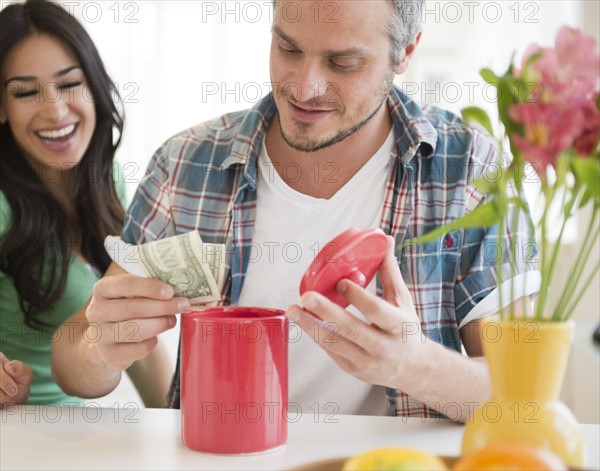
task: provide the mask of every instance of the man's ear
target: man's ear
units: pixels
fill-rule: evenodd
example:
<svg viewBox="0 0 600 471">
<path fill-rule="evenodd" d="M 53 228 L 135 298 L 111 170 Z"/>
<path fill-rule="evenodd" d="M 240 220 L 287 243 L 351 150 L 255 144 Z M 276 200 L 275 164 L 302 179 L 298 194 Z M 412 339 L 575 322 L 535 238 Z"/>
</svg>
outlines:
<svg viewBox="0 0 600 471">
<path fill-rule="evenodd" d="M 395 73 L 398 75 L 403 74 L 407 69 L 411 59 L 414 54 L 419 43 L 422 35 L 422 31 L 418 33 L 418 34 L 413 41 L 406 46 L 403 56 L 400 62 L 395 69 Z"/>
</svg>

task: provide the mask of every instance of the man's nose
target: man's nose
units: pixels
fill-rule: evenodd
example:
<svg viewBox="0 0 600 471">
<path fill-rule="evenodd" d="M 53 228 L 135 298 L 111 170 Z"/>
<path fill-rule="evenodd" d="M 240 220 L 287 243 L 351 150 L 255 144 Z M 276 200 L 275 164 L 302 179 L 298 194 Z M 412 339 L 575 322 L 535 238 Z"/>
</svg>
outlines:
<svg viewBox="0 0 600 471">
<path fill-rule="evenodd" d="M 328 77 L 321 64 L 316 61 L 310 60 L 305 60 L 302 64 L 301 68 L 297 76 L 297 90 L 295 90 L 294 97 L 298 102 L 324 101 L 329 91 L 331 84 L 328 80 Z"/>
</svg>

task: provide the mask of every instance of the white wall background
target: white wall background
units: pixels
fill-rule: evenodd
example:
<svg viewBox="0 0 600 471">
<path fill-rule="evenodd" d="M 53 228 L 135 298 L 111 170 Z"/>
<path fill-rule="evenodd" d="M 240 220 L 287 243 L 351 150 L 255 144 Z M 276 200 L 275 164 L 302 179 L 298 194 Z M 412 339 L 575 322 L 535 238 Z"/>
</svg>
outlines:
<svg viewBox="0 0 600 471">
<path fill-rule="evenodd" d="M 129 196 L 133 193 L 154 150 L 170 136 L 189 126 L 224 113 L 249 107 L 270 90 L 268 64 L 272 12 L 270 0 L 170 1 L 65 1 L 63 4 L 81 20 L 94 39 L 113 79 L 117 84 L 124 100 L 128 120 L 123 144 L 118 157 L 125 167 Z M 598 1 L 553 0 L 535 1 L 520 0 L 482 1 L 428 0 L 424 20 L 424 36 L 414 61 L 407 73 L 395 80 L 410 96 L 458 112 L 462 107 L 475 104 L 494 112 L 493 90 L 482 83 L 478 71 L 483 67 L 490 67 L 498 73 L 505 72 L 514 51 L 520 57 L 527 44 L 551 45 L 559 25 L 583 26 L 584 5 Z M 297 0 L 306 13 L 315 0 Z"/>
<path fill-rule="evenodd" d="M 93 37 L 108 68 L 124 99 L 127 118 L 124 140 L 118 158 L 124 168 L 130 198 L 154 150 L 170 136 L 184 128 L 224 113 L 251 106 L 269 90 L 268 58 L 272 15 L 270 0 L 184 1 L 110 1 L 67 1 L 61 2 L 80 19 Z M 409 72 L 395 81 L 413 98 L 433 103 L 456 112 L 468 105 L 481 106 L 494 113 L 493 94 L 483 86 L 478 70 L 488 66 L 498 73 L 505 72 L 514 51 L 518 59 L 530 42 L 550 46 L 561 24 L 584 28 L 597 37 L 600 27 L 598 0 L 558 0 L 442 1 L 428 0 L 424 21 L 424 36 Z M 593 288 L 575 316 L 590 325 L 600 320 L 598 290 Z M 130 383 L 125 380 L 114 394 L 95 402 L 108 406 L 139 400 Z M 598 422 L 598 399 L 595 395 L 578 408 L 579 420 Z M 162 336 L 174 362 L 177 349 L 178 328 Z M 577 402 L 578 385 L 571 386 L 570 402 Z M 586 377 L 589 370 L 584 365 L 573 375 Z M 315 0 L 299 0 L 299 5 L 307 10 Z M 596 371 L 598 376 L 598 355 L 592 354 Z"/>
</svg>

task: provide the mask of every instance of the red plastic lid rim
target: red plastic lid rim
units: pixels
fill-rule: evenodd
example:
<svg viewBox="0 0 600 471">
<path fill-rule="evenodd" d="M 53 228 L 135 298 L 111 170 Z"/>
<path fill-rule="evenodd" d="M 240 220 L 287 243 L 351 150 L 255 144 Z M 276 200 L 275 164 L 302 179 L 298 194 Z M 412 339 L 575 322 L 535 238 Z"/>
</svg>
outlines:
<svg viewBox="0 0 600 471">
<path fill-rule="evenodd" d="M 386 255 L 388 248 L 387 238 L 384 232 L 378 228 L 361 229 L 351 228 L 337 236 L 325 245 L 305 272 L 300 285 L 300 295 L 308 291 L 316 291 L 327 297 L 333 302 L 345 308 L 350 304 L 337 290 L 337 284 L 343 279 L 349 279 L 364 288 L 370 283 Z"/>
</svg>

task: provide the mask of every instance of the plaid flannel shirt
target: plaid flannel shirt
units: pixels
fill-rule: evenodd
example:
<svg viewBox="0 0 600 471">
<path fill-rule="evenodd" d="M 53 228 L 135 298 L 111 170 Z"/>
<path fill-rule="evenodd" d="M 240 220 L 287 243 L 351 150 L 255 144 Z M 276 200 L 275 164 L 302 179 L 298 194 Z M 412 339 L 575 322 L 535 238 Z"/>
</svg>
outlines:
<svg viewBox="0 0 600 471">
<path fill-rule="evenodd" d="M 155 154 L 128 210 L 122 236 L 126 243 L 139 244 L 195 230 L 199 231 L 204 242 L 226 244 L 226 280 L 222 294 L 222 305 L 236 304 L 240 295 L 249 259 L 256 208 L 257 160 L 270 121 L 276 110 L 272 95 L 268 95 L 249 110 L 228 114 L 186 130 L 166 141 Z M 471 183 L 501 162 L 497 142 L 478 127 L 465 128 L 459 117 L 437 108 L 419 105 L 395 88 L 390 93 L 387 104 L 393 120 L 395 139 L 380 226 L 386 233 L 394 236 L 399 247 L 402 242 L 424 234 L 473 210 L 486 197 Z M 404 281 L 410 290 L 424 335 L 452 350 L 462 351 L 458 325 L 469 312 L 497 286 L 495 267 L 498 243 L 498 227 L 450 232 L 435 242 L 399 248 L 396 254 Z M 387 388 L 390 409 L 397 415 L 427 417 L 438 416 L 436 412 L 401 391 Z M 505 247 L 516 242 L 526 245 L 532 237 L 522 216 L 518 231 L 507 235 L 509 240 Z M 170 407 L 179 407 L 179 360 L 167 402 Z M 521 259 L 516 270 L 521 273 L 534 268 Z M 503 265 L 503 276 L 510 277 L 511 270 L 508 262 Z"/>
</svg>

